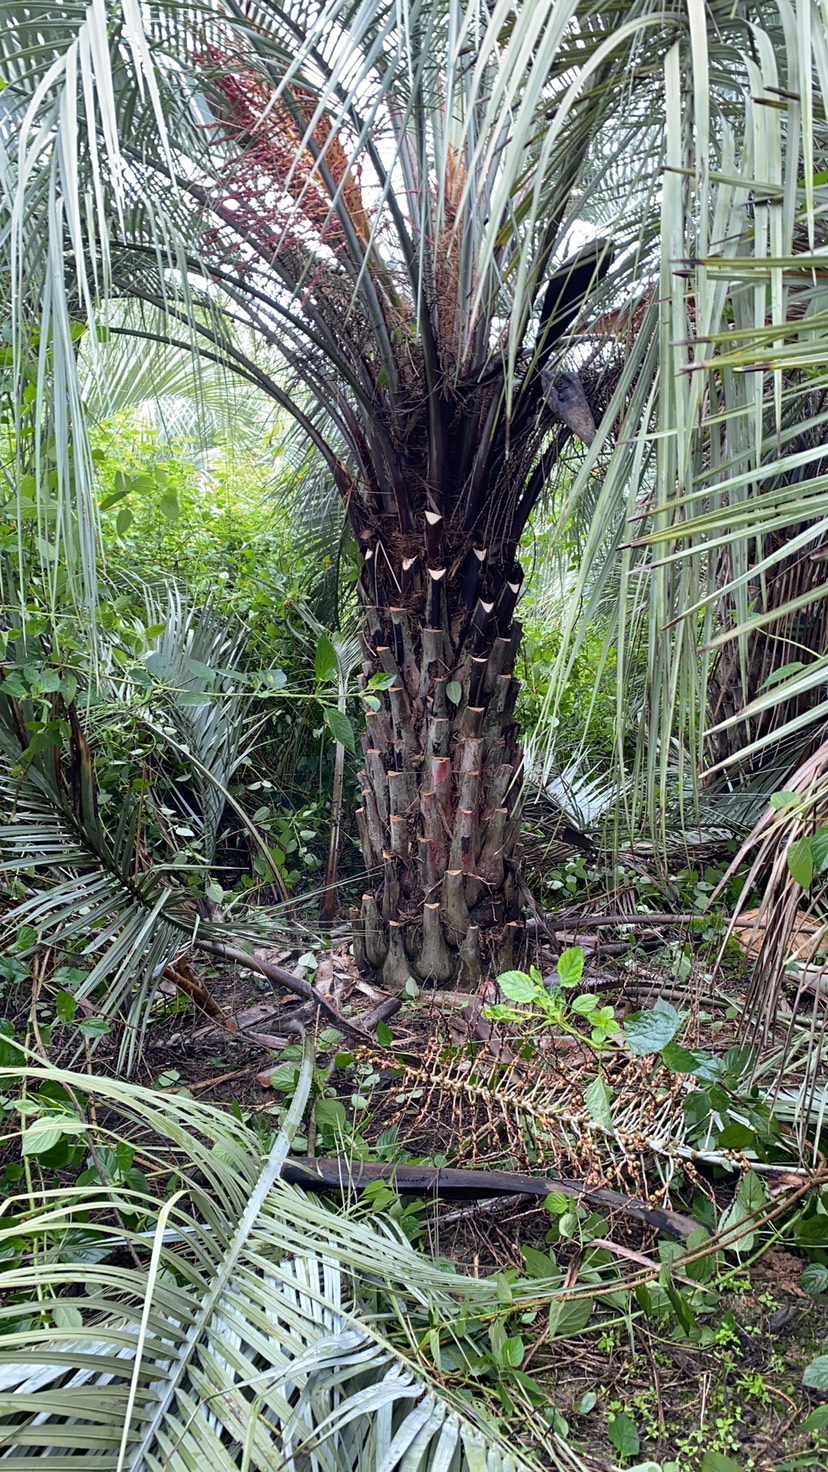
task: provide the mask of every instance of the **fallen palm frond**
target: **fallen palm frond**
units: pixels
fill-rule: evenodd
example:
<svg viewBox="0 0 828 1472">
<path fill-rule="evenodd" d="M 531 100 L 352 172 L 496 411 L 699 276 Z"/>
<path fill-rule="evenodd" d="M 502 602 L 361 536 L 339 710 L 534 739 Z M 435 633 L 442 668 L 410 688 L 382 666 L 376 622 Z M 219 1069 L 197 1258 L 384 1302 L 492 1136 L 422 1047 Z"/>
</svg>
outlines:
<svg viewBox="0 0 828 1472">
<path fill-rule="evenodd" d="M 35 1158 L 38 1130 L 71 1131 L 88 1145 L 95 1183 L 46 1188 L 32 1181 L 30 1191 L 7 1202 L 15 1220 L 0 1224 L 0 1244 L 7 1258 L 0 1321 L 0 1459 L 14 1466 L 47 1457 L 56 1465 L 80 1456 L 99 1468 L 178 1472 L 195 1467 L 289 1469 L 300 1472 L 429 1472 L 450 1467 L 459 1472 L 514 1472 L 539 1465 L 511 1446 L 468 1403 L 455 1405 L 430 1377 L 417 1350 L 417 1323 L 457 1324 L 502 1312 L 498 1281 L 463 1277 L 422 1257 L 388 1229 L 335 1215 L 277 1179 L 311 1091 L 314 1055 L 306 1046 L 295 1097 L 282 1130 L 263 1161 L 253 1131 L 221 1111 L 180 1096 L 161 1096 L 116 1080 L 33 1067 L 0 1069 L 0 1086 L 31 1101 L 19 1124 L 24 1158 Z M 545 1437 L 546 1461 L 562 1472 L 579 1472 L 584 1463 L 551 1433 Z M 534 1282 L 517 1289 L 517 1300 L 537 1304 L 554 1296 L 554 1287 Z M 96 1172 L 118 1149 L 123 1171 Z M 388 1338 L 394 1328 L 411 1349 L 403 1351 Z"/>
</svg>

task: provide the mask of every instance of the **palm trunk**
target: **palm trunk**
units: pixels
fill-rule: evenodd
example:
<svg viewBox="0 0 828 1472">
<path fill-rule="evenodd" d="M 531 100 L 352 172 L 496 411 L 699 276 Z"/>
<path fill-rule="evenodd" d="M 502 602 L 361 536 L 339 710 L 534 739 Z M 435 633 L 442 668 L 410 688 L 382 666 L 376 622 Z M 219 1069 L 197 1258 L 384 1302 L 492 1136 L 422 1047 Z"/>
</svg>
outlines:
<svg viewBox="0 0 828 1472">
<path fill-rule="evenodd" d="M 357 817 L 365 861 L 375 883 L 363 896 L 355 949 L 358 960 L 380 975 L 385 986 L 397 992 L 411 975 L 419 982 L 467 987 L 514 964 L 521 938 L 519 814 L 522 761 L 514 715 L 518 684 L 513 672 L 522 628 L 513 618 L 521 577 L 518 569 L 498 578 L 481 547 L 437 565 L 440 520 L 429 512 L 427 531 L 431 554 L 418 577 L 418 558 L 402 556 L 396 576 L 368 549 L 360 585 L 365 610 L 363 688 L 378 674 L 393 678 L 389 688 L 376 692 L 378 709 L 368 712 L 363 740 L 362 801 Z M 382 597 L 390 582 L 398 601 L 394 606 Z"/>
</svg>

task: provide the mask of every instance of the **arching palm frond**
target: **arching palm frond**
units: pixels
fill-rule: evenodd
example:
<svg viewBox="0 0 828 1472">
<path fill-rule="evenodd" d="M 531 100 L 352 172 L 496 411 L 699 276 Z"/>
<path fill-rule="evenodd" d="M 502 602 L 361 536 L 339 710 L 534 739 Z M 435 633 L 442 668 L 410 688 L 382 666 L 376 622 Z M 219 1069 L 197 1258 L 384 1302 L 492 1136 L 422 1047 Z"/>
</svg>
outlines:
<svg viewBox="0 0 828 1472">
<path fill-rule="evenodd" d="M 247 756 L 251 737 L 246 720 L 251 700 L 239 689 L 236 674 L 246 638 L 241 628 L 231 628 L 209 605 L 197 611 L 187 604 L 174 586 L 169 585 L 163 604 L 146 591 L 148 627 L 164 625 L 146 662 L 154 677 L 161 679 L 171 692 L 164 713 L 178 736 L 184 761 L 190 760 L 192 784 L 197 798 L 197 810 L 189 809 L 197 824 L 201 849 L 208 864 L 214 855 L 218 827 L 234 773 Z"/>
<path fill-rule="evenodd" d="M 654 130 L 629 57 L 657 47 L 668 18 L 651 0 L 639 0 L 626 23 L 572 0 L 545 17 L 533 6 L 481 5 L 478 0 L 409 0 L 393 18 L 380 7 L 217 6 L 207 15 L 183 3 L 112 9 L 108 33 L 97 11 L 19 7 L 7 0 L 3 34 L 7 161 L 3 196 L 18 380 L 34 371 L 39 411 L 53 398 L 70 409 L 47 424 L 60 465 L 59 492 L 66 504 L 74 484 L 80 525 L 95 526 L 74 342 L 86 324 L 85 354 L 93 357 L 101 303 L 122 295 L 150 319 L 144 330 L 181 344 L 256 386 L 296 417 L 342 491 L 342 473 L 399 497 L 405 472 L 394 464 L 400 433 L 414 444 L 423 418 L 433 487 L 453 481 L 449 398 L 461 387 L 470 421 L 476 380 L 491 384 L 479 427 L 496 473 L 511 402 L 520 386 L 525 425 L 539 406 L 540 375 L 576 318 L 579 298 L 609 264 L 597 251 L 547 289 L 550 265 L 566 255 L 584 186 L 595 192 L 610 157 L 602 140 L 620 106 L 636 100 L 625 112 L 627 153 Z M 633 212 L 620 234 L 646 253 L 657 243 Z M 299 395 L 259 357 L 275 349 L 302 389 Z M 540 322 L 534 389 L 525 372 Z M 484 459 L 470 481 L 476 521 Z M 82 570 L 89 581 L 92 542 L 84 535 Z M 66 563 L 75 568 L 68 544 L 73 522 L 64 518 Z"/>
<path fill-rule="evenodd" d="M 165 320 L 160 313 L 137 312 L 126 303 L 112 303 L 101 331 L 102 341 L 93 344 L 82 340 L 79 361 L 84 410 L 90 422 L 96 424 L 122 413 L 155 431 L 160 439 L 175 443 L 185 439 L 193 455 L 204 456 L 217 445 L 232 443 L 234 449 L 252 451 L 260 448 L 265 435 L 274 433 L 273 401 L 214 360 L 200 361 L 191 344 L 172 346 L 165 340 Z"/>
</svg>

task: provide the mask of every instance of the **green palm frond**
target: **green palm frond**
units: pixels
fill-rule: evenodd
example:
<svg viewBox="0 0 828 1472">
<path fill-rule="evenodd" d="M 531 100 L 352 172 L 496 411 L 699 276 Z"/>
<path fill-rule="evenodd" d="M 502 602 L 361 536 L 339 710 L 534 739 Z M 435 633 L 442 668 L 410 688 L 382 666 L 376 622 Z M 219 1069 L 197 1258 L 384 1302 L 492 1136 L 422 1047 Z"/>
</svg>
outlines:
<svg viewBox="0 0 828 1472">
<path fill-rule="evenodd" d="M 192 932 L 193 914 L 182 889 L 170 885 L 164 865 L 137 866 L 136 845 L 140 822 L 140 799 L 128 792 L 112 830 L 101 820 L 92 755 L 74 716 L 74 736 L 67 762 L 49 748 L 46 759 L 23 752 L 19 737 L 21 712 L 14 701 L 0 695 L 0 779 L 2 870 L 15 876 L 27 893 L 4 914 L 3 927 L 7 937 L 28 926 L 35 933 L 35 945 L 71 949 L 82 958 L 95 958 L 77 993 L 78 999 L 93 998 L 104 982 L 105 998 L 97 1004 L 102 1014 L 111 1018 L 122 1012 L 126 1027 L 122 1045 L 122 1064 L 129 1069 L 134 1059 L 148 1011 L 163 973 Z"/>
<path fill-rule="evenodd" d="M 538 304 L 552 265 L 567 257 L 584 190 L 597 194 L 606 171 L 622 167 L 603 141 L 623 105 L 626 155 L 657 158 L 646 61 L 659 52 L 674 18 L 651 0 L 637 0 L 620 28 L 615 14 L 570 0 L 547 13 L 530 4 L 489 6 L 477 0 L 408 0 L 393 16 L 380 5 L 306 8 L 288 3 L 237 8 L 221 3 L 205 14 L 184 3 L 112 9 L 108 32 L 95 9 L 29 7 L 5 0 L 2 38 L 8 154 L 1 201 L 16 340 L 13 366 L 22 385 L 29 361 L 36 365 L 38 409 L 51 397 L 70 411 L 33 433 L 53 436 L 63 499 L 74 497 L 83 577 L 92 596 L 95 516 L 74 342 L 86 326 L 84 356 L 95 361 L 96 328 L 117 297 L 164 325 L 160 335 L 256 385 L 296 418 L 336 481 L 346 473 L 378 478 L 386 495 L 403 493 L 392 461 L 409 370 L 423 368 L 432 483 L 446 480 L 450 455 L 440 386 L 497 383 L 495 414 L 486 432 L 498 457 L 517 390 L 526 424 L 537 408 L 525 369 L 541 369 L 577 322 L 554 323 Z M 649 223 L 641 230 L 641 189 L 619 236 L 652 263 L 656 241 Z M 601 291 L 609 304 L 630 278 L 630 266 L 614 267 Z M 287 375 L 274 374 L 266 356 L 276 351 Z"/>
<path fill-rule="evenodd" d="M 538 1464 L 502 1439 L 468 1404 L 455 1405 L 429 1376 L 416 1352 L 415 1324 L 431 1321 L 462 1330 L 468 1315 L 498 1315 L 498 1285 L 492 1280 L 465 1278 L 424 1258 L 388 1229 L 338 1216 L 278 1181 L 279 1173 L 310 1094 L 313 1054 L 306 1045 L 286 1123 L 263 1161 L 251 1130 L 210 1106 L 101 1078 L 36 1067 L 3 1069 L 0 1083 L 38 1099 L 47 1080 L 64 1101 L 62 1121 L 87 1136 L 93 1164 L 103 1145 L 89 1110 L 107 1116 L 106 1140 L 132 1152 L 143 1181 L 40 1189 L 13 1204 L 25 1210 L 28 1234 L 21 1250 L 18 1225 L 0 1225 L 0 1243 L 12 1242 L 15 1259 L 4 1275 L 3 1340 L 0 1350 L 0 1459 L 16 1467 L 44 1457 L 59 1468 L 81 1457 L 106 1469 L 293 1468 L 298 1472 L 439 1472 L 516 1472 Z M 582 1463 L 563 1443 L 548 1437 L 548 1457 L 559 1472 L 577 1472 Z M 49 1114 L 27 1115 L 22 1138 L 45 1117 L 47 1128 L 61 1125 L 58 1105 Z M 542 1281 L 523 1294 L 527 1303 L 548 1300 L 554 1293 Z"/>
<path fill-rule="evenodd" d="M 154 430 L 162 441 L 186 441 L 192 454 L 203 457 L 218 444 L 232 443 L 234 450 L 256 450 L 272 430 L 274 417 L 273 402 L 264 394 L 212 359 L 199 360 L 196 342 L 174 347 L 167 342 L 166 324 L 161 314 L 133 313 L 123 303 L 112 303 L 100 343 L 81 342 L 80 359 L 81 387 L 85 412 L 93 424 L 123 413 Z"/>
<path fill-rule="evenodd" d="M 617 614 L 606 638 L 618 643 L 619 714 L 634 665 L 647 666 L 646 700 L 632 770 L 638 806 L 664 821 L 671 765 L 679 756 L 678 791 L 694 792 L 703 767 L 722 767 L 734 781 L 747 779 L 770 758 L 791 770 L 817 739 L 827 711 L 824 550 L 826 530 L 826 364 L 822 325 L 828 305 L 824 267 L 828 135 L 823 86 L 828 58 L 824 20 L 816 5 L 765 5 L 756 27 L 744 28 L 736 11 L 718 28 L 689 3 L 690 36 L 668 48 L 663 62 L 665 174 L 651 205 L 661 218 L 660 266 L 638 303 L 628 300 L 628 321 L 642 319 L 634 351 L 649 341 L 655 356 L 627 389 L 614 448 L 606 443 L 598 497 L 590 480 L 599 453 L 595 447 L 576 477 L 561 516 L 570 521 L 584 497 L 592 515 L 578 580 L 565 615 L 566 636 L 558 672 L 558 691 L 565 683 L 586 624 L 612 606 Z"/>
<path fill-rule="evenodd" d="M 208 862 L 214 854 L 217 831 L 234 773 L 247 756 L 253 735 L 246 720 L 251 700 L 239 691 L 234 671 L 238 668 L 245 641 L 243 630 L 233 629 L 209 606 L 195 610 L 172 584 L 167 586 L 163 603 L 146 591 L 147 627 L 164 626 L 146 662 L 155 676 L 162 678 L 170 693 L 164 709 L 183 749 L 184 760 L 190 759 L 192 781 L 198 800 L 198 812 L 189 811 L 197 823 L 203 853 Z"/>
<path fill-rule="evenodd" d="M 245 719 L 250 699 L 239 692 L 231 672 L 244 640 L 240 630 L 232 630 L 209 609 L 194 611 L 171 586 L 160 596 L 145 590 L 147 627 L 163 627 L 145 661 L 151 689 L 137 689 L 120 671 L 102 672 L 86 721 L 92 740 L 106 752 L 114 734 L 120 748 L 128 748 L 131 735 L 151 735 L 163 760 L 149 781 L 139 760 L 125 751 L 126 774 L 117 791 L 117 802 L 101 802 L 92 748 L 74 706 L 62 711 L 71 732 L 66 745 L 29 745 L 27 723 L 35 713 L 29 704 L 0 693 L 0 783 L 2 868 L 26 891 L 3 915 L 4 934 L 12 936 L 25 926 L 35 933 L 31 948 L 51 946 L 89 962 L 91 968 L 76 992 L 78 1000 L 93 999 L 102 1017 L 123 1023 L 120 1064 L 131 1071 L 164 969 L 191 943 L 200 922 L 184 873 L 176 868 L 178 851 L 153 838 L 150 819 L 163 799 L 191 825 L 204 864 L 212 858 L 221 815 L 228 803 L 270 862 L 266 843 L 228 787 L 256 732 Z"/>
</svg>

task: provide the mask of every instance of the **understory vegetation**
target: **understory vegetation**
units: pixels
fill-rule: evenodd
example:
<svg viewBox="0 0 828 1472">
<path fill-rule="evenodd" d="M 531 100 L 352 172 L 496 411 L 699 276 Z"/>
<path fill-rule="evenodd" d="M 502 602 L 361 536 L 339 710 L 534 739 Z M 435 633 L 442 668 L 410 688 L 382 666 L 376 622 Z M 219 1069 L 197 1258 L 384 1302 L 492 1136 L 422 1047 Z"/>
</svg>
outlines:
<svg viewBox="0 0 828 1472">
<path fill-rule="evenodd" d="M 828 32 L 817 0 L 601 5 L 581 0 L 347 0 L 65 5 L 0 3 L 0 1461 L 123 1470 L 334 1472 L 799 1472 L 828 1465 L 828 1160 L 825 1153 L 828 975 L 828 741 L 826 737 Z"/>
</svg>

